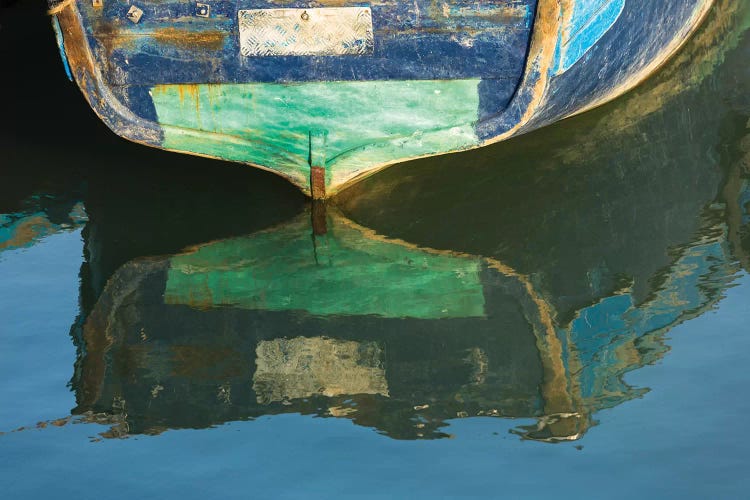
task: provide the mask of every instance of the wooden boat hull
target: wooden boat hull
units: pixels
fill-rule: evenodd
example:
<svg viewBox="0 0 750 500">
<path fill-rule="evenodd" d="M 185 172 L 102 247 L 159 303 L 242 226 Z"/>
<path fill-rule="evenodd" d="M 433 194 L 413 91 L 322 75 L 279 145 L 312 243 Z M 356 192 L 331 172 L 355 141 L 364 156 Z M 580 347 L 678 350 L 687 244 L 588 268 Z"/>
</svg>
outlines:
<svg viewBox="0 0 750 500">
<path fill-rule="evenodd" d="M 131 3 L 67 0 L 51 8 L 65 64 L 98 115 L 118 134 L 133 141 L 164 149 L 246 163 L 281 175 L 315 198 L 324 198 L 388 165 L 409 159 L 475 148 L 533 130 L 611 100 L 649 76 L 676 51 L 700 23 L 713 2 L 709 0 L 650 1 L 646 0 L 497 0 L 481 5 L 460 0 L 436 4 L 418 1 L 407 6 L 400 2 L 336 2 L 337 7 L 315 7 L 294 3 L 281 9 L 271 1 L 246 0 L 235 4 L 216 2 L 190 4 L 149 0 Z"/>
</svg>

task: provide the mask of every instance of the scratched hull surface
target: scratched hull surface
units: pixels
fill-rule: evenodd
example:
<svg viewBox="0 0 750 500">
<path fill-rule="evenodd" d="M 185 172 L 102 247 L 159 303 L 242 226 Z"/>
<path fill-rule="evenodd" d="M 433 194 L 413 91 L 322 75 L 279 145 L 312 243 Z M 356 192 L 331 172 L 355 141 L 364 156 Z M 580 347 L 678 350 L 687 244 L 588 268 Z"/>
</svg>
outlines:
<svg viewBox="0 0 750 500">
<path fill-rule="evenodd" d="M 67 0 L 51 8 L 65 65 L 101 118 L 117 133 L 129 139 L 160 148 L 246 163 L 279 173 L 316 198 L 328 196 L 384 166 L 407 159 L 470 149 L 529 131 L 610 100 L 645 79 L 686 41 L 711 6 L 712 0 L 649 1 L 645 0 L 500 0 L 480 3 L 457 0 L 448 2 L 338 1 L 277 3 L 273 1 L 205 2 Z"/>
</svg>

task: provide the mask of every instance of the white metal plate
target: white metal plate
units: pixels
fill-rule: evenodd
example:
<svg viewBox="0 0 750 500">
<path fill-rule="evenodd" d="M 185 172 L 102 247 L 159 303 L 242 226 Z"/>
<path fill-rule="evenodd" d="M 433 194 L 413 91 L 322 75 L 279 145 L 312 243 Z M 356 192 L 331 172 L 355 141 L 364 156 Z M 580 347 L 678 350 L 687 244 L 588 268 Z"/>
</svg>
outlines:
<svg viewBox="0 0 750 500">
<path fill-rule="evenodd" d="M 238 11 L 239 23 L 240 51 L 243 56 L 334 55 L 360 55 L 371 54 L 373 50 L 373 32 L 371 11 L 369 7 L 345 7 L 343 8 L 277 9 L 260 9 L 242 10 Z"/>
</svg>

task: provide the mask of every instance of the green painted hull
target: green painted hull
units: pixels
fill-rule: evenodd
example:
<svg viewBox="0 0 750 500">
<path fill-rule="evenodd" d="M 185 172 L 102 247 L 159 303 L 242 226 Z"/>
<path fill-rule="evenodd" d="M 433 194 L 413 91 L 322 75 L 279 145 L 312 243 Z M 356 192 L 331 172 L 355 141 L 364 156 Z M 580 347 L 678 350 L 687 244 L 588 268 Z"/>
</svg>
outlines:
<svg viewBox="0 0 750 500">
<path fill-rule="evenodd" d="M 264 166 L 273 165 L 273 170 L 303 187 L 309 183 L 311 156 L 318 166 L 325 167 L 327 187 L 341 185 L 379 165 L 386 165 L 398 157 L 414 157 L 435 154 L 447 149 L 458 150 L 476 146 L 479 141 L 473 128 L 479 100 L 477 79 L 448 81 L 321 82 L 296 84 L 170 85 L 155 87 L 152 96 L 158 118 L 164 130 L 164 148 Z"/>
</svg>

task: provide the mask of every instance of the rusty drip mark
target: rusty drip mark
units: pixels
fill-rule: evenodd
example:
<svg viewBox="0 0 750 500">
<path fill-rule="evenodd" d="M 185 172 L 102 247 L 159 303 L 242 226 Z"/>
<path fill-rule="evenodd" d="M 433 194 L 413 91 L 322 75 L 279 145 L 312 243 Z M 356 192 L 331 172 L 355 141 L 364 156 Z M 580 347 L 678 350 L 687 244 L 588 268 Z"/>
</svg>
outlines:
<svg viewBox="0 0 750 500">
<path fill-rule="evenodd" d="M 175 85 L 155 85 L 153 91 L 158 94 L 161 94 L 168 91 L 172 87 L 176 87 L 181 109 L 184 109 L 186 98 L 189 98 L 195 106 L 195 116 L 197 120 L 200 115 L 200 89 L 198 84 L 179 84 Z"/>
<path fill-rule="evenodd" d="M 193 102 L 195 107 L 195 111 L 196 119 L 199 119 L 200 113 L 200 90 L 197 84 L 183 84 L 178 86 L 179 89 L 181 102 L 185 102 L 184 101 L 185 94 L 188 94 L 190 98 Z"/>
</svg>

